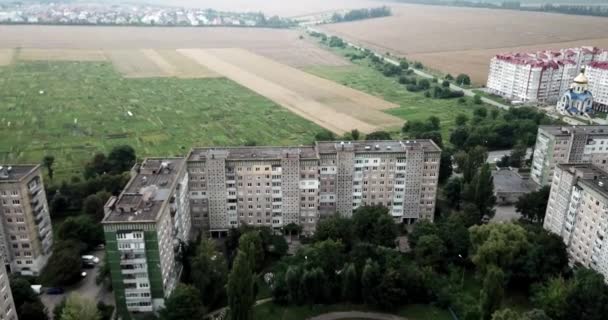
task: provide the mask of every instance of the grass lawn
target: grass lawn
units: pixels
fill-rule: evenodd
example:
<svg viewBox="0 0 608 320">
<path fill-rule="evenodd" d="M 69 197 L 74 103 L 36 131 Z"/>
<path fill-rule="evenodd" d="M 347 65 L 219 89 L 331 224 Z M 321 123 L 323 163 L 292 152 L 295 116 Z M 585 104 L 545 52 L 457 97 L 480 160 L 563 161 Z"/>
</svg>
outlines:
<svg viewBox="0 0 608 320">
<path fill-rule="evenodd" d="M 255 307 L 254 312 L 254 319 L 275 320 L 304 320 L 324 313 L 346 311 L 370 311 L 370 309 L 364 306 L 358 305 L 339 304 L 335 305 L 293 306 L 286 307 L 277 305 L 273 303 L 267 303 Z M 395 314 L 404 317 L 410 320 L 453 320 L 448 312 L 428 305 L 411 305 L 400 308 Z"/>
<path fill-rule="evenodd" d="M 137 150 L 139 156 L 162 156 L 185 155 L 192 146 L 241 145 L 248 140 L 270 145 L 310 143 L 320 127 L 290 112 L 271 101 L 225 78 L 211 79 L 186 79 L 164 78 L 126 79 L 116 72 L 110 64 L 87 62 L 41 62 L 37 63 L 19 63 L 0 69 L 0 163 L 39 163 L 45 154 L 55 155 L 56 176 L 64 178 L 79 174 L 84 163 L 96 152 L 109 151 L 114 145 L 129 144 Z"/>
<path fill-rule="evenodd" d="M 440 118 L 442 127 L 442 134 L 445 142 L 449 139 L 449 130 L 453 128 L 456 115 L 460 113 L 464 113 L 470 116 L 477 105 L 473 105 L 471 99 L 467 97 L 467 102 L 463 104 L 459 103 L 457 99 L 436 99 L 424 97 L 423 92 L 410 92 L 406 90 L 404 85 L 398 83 L 397 78 L 388 78 L 370 66 L 367 59 L 353 61 L 354 65 L 338 67 L 317 66 L 305 68 L 305 71 L 367 93 L 372 94 L 399 105 L 400 107 L 388 110 L 385 112 L 406 120 L 424 120 L 433 115 Z M 333 51 L 344 54 L 351 51 L 345 49 Z"/>
</svg>

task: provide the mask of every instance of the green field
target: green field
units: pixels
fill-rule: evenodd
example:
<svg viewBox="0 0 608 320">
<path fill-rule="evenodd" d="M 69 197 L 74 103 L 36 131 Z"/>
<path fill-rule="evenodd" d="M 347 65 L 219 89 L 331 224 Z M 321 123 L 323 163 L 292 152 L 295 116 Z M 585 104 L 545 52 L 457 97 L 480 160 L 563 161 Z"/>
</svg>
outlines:
<svg viewBox="0 0 608 320">
<path fill-rule="evenodd" d="M 428 98 L 421 92 L 410 92 L 406 90 L 404 85 L 398 83 L 396 78 L 386 77 L 368 65 L 366 60 L 357 60 L 352 66 L 338 67 L 309 67 L 304 70 L 316 75 L 379 97 L 397 104 L 401 107 L 388 110 L 385 112 L 409 121 L 416 120 L 425 120 L 430 116 L 434 115 L 440 118 L 442 126 L 442 132 L 445 142 L 449 137 L 449 131 L 454 125 L 454 120 L 457 114 L 461 113 L 472 114 L 475 107 L 471 105 L 471 101 L 467 97 L 467 103 L 463 104 L 459 103 L 457 99 L 438 99 Z"/>
<path fill-rule="evenodd" d="M 344 304 L 332 305 L 294 306 L 282 306 L 271 303 L 265 303 L 254 308 L 254 319 L 275 320 L 305 320 L 311 317 L 331 312 L 352 311 L 364 311 L 375 312 L 361 305 L 348 305 Z M 399 316 L 404 317 L 409 320 L 453 320 L 449 312 L 429 305 L 409 305 L 401 308 L 394 313 Z"/>
<path fill-rule="evenodd" d="M 247 89 L 227 79 L 182 79 L 168 78 L 126 79 L 116 72 L 110 64 L 102 63 L 57 62 L 19 63 L 0 69 L 0 163 L 19 162 L 39 162 L 45 154 L 55 155 L 56 176 L 68 177 L 79 173 L 84 163 L 96 152 L 107 151 L 114 145 L 131 144 L 141 156 L 185 155 L 192 146 L 237 145 L 250 141 L 271 145 L 309 143 L 321 128 Z"/>
</svg>

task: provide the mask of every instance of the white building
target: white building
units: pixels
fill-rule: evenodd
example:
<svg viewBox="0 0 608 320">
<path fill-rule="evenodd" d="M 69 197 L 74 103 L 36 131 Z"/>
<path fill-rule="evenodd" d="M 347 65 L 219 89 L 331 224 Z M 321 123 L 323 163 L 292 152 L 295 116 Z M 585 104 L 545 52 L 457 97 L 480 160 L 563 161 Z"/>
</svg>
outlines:
<svg viewBox="0 0 608 320">
<path fill-rule="evenodd" d="M 552 185 L 544 223 L 545 229 L 560 236 L 566 244 L 571 263 L 576 263 L 595 270 L 608 279 L 608 246 L 606 235 L 608 228 L 608 177 L 606 173 L 592 164 L 561 164 L 556 167 Z"/>
<path fill-rule="evenodd" d="M 490 92 L 504 97 L 510 100 L 531 103 L 552 104 L 558 101 L 560 95 L 568 89 L 579 70 L 594 61 L 608 61 L 608 51 L 592 47 L 563 49 L 558 51 L 542 51 L 534 53 L 510 53 L 496 55 L 491 61 L 487 84 L 487 88 Z"/>
<path fill-rule="evenodd" d="M 594 98 L 594 110 L 604 112 L 608 112 L 608 61 L 594 61 L 589 64 L 586 68 L 585 73 L 589 81 L 589 91 L 593 94 Z"/>
</svg>

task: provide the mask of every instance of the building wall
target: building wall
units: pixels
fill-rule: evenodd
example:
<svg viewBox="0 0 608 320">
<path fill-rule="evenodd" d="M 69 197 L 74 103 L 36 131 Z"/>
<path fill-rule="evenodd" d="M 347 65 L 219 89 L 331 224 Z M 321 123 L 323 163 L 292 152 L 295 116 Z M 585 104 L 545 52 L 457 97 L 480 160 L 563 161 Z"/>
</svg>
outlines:
<svg viewBox="0 0 608 320">
<path fill-rule="evenodd" d="M 8 276 L 7 271 L 4 265 L 0 265 L 0 320 L 17 320 L 17 316 Z"/>
<path fill-rule="evenodd" d="M 48 206 L 41 173 L 39 169 L 35 170 L 18 181 L 0 181 L 0 204 L 2 236 L 0 240 L 5 264 L 9 264 L 12 272 L 16 272 L 26 275 L 38 275 L 45 266 L 51 253 L 53 241 L 52 229 Z"/>
<path fill-rule="evenodd" d="M 589 80 L 589 90 L 593 95 L 594 102 L 596 110 L 604 112 L 608 112 L 608 64 L 607 67 L 599 68 L 598 66 L 597 68 L 590 66 L 585 69 L 585 74 Z"/>
</svg>

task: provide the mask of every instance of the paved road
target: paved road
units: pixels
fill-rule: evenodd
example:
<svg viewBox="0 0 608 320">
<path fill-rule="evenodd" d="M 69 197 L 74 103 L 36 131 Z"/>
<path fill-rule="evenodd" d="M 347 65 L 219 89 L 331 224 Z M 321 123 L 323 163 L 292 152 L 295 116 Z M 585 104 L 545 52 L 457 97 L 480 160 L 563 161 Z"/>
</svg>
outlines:
<svg viewBox="0 0 608 320">
<path fill-rule="evenodd" d="M 114 305 L 113 294 L 101 286 L 98 286 L 95 281 L 99 267 L 104 264 L 105 251 L 102 250 L 91 253 L 100 258 L 99 264 L 93 269 L 82 269 L 87 272 L 87 277 L 73 287 L 65 288 L 65 293 L 60 295 L 52 295 L 42 294 L 41 297 L 42 302 L 51 315 L 54 308 L 69 294 L 73 293 L 91 300 L 95 302 L 102 301 L 106 304 Z"/>
<path fill-rule="evenodd" d="M 510 106 L 503 104 L 485 97 L 481 97 L 481 100 L 485 103 L 506 110 L 510 109 Z M 450 84 L 450 89 L 457 91 L 462 91 L 465 96 L 469 96 L 471 97 L 477 94 L 471 90 L 463 88 L 454 84 Z M 369 50 L 376 56 L 383 59 L 385 61 L 394 65 L 399 65 L 399 61 L 367 48 Z M 421 70 L 409 67 L 413 72 L 418 75 L 433 80 L 434 76 L 428 73 Z M 322 30 L 310 27 L 306 27 L 306 30 L 310 32 L 315 32 L 324 34 L 328 37 L 332 37 L 332 34 Z M 345 41 L 347 45 L 355 49 L 362 51 L 366 49 L 366 48 L 351 42 Z"/>
<path fill-rule="evenodd" d="M 337 312 L 329 313 L 322 315 L 310 318 L 307 320 L 325 320 L 358 319 L 381 320 L 408 320 L 405 318 L 389 314 L 366 312 L 351 311 L 349 312 Z"/>
</svg>

